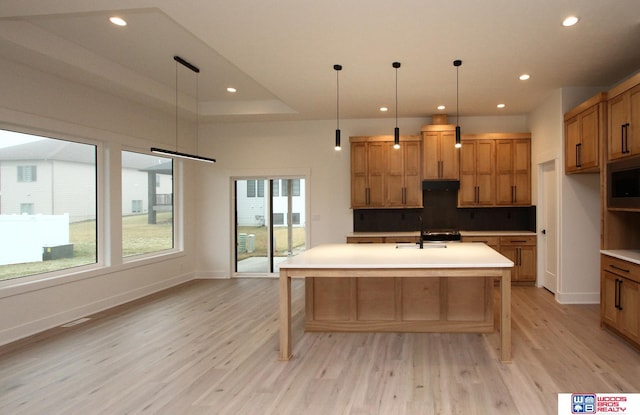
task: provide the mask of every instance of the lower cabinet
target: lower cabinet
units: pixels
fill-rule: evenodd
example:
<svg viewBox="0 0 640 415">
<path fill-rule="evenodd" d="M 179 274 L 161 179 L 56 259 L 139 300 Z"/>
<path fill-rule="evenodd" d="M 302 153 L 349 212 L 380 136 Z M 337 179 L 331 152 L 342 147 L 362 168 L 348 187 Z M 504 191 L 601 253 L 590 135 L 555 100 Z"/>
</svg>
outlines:
<svg viewBox="0 0 640 415">
<path fill-rule="evenodd" d="M 601 323 L 617 332 L 640 347 L 640 265 L 605 255 L 601 255 Z"/>
<path fill-rule="evenodd" d="M 481 242 L 486 244 L 514 262 L 514 267 L 512 270 L 512 283 L 532 284 L 535 283 L 537 276 L 537 257 L 536 236 L 533 235 L 529 236 L 463 236 L 462 242 Z"/>
</svg>

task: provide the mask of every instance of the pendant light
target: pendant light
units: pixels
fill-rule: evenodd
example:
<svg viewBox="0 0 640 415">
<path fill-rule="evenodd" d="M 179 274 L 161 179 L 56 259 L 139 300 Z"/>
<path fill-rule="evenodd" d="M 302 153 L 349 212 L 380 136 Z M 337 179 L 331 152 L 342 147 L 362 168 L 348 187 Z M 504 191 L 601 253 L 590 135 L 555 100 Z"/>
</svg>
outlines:
<svg viewBox="0 0 640 415">
<path fill-rule="evenodd" d="M 459 87 L 458 74 L 459 68 L 462 64 L 461 60 L 458 59 L 453 61 L 453 64 L 456 68 L 456 117 L 455 140 L 455 147 L 460 149 L 461 145 L 461 130 L 459 124 Z"/>
<path fill-rule="evenodd" d="M 216 163 L 215 159 L 197 155 L 197 145 L 198 139 L 197 135 L 198 119 L 198 78 L 196 74 L 196 155 L 180 152 L 178 150 L 178 140 L 179 136 L 178 131 L 178 64 L 179 63 L 197 74 L 201 71 L 199 68 L 179 56 L 174 56 L 175 66 L 176 89 L 175 100 L 175 126 L 176 130 L 175 135 L 175 151 L 173 150 L 164 149 L 153 147 L 150 150 L 152 153 L 198 161 L 210 163 Z"/>
<path fill-rule="evenodd" d="M 397 78 L 398 68 L 400 68 L 401 64 L 400 62 L 393 62 L 392 65 L 395 70 L 395 97 L 396 119 L 396 125 L 394 131 L 394 149 L 400 149 L 400 137 L 398 123 L 398 85 Z"/>
<path fill-rule="evenodd" d="M 341 139 L 340 135 L 341 133 L 339 123 L 339 73 L 342 69 L 342 66 L 336 63 L 333 67 L 336 72 L 336 113 L 337 127 L 335 133 L 335 150 L 340 152 L 341 148 Z"/>
</svg>

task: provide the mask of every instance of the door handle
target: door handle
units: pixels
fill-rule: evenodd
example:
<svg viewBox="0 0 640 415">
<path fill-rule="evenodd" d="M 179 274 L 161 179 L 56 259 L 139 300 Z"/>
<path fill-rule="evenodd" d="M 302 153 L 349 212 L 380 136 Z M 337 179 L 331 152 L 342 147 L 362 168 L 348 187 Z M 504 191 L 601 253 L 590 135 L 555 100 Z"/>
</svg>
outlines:
<svg viewBox="0 0 640 415">
<path fill-rule="evenodd" d="M 579 144 L 576 144 L 576 167 L 580 168 L 581 166 L 581 148 L 582 144 L 581 143 L 577 143 Z"/>
<path fill-rule="evenodd" d="M 540 232 L 544 235 L 546 235 L 546 229 L 544 229 Z"/>
</svg>

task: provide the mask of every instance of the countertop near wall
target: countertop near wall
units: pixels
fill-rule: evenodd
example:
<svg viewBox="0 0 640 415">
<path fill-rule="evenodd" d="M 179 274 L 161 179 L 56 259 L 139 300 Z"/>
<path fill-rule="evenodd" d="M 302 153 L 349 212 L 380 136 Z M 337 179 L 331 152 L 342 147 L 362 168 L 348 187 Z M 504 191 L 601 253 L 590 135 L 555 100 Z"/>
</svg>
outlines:
<svg viewBox="0 0 640 415">
<path fill-rule="evenodd" d="M 461 230 L 460 233 L 462 237 L 469 236 L 536 236 L 535 232 L 519 230 L 497 231 L 469 231 Z M 400 237 L 419 237 L 420 233 L 419 231 L 414 231 L 410 232 L 352 232 L 346 235 L 349 237 L 393 237 L 391 238 Z"/>
</svg>

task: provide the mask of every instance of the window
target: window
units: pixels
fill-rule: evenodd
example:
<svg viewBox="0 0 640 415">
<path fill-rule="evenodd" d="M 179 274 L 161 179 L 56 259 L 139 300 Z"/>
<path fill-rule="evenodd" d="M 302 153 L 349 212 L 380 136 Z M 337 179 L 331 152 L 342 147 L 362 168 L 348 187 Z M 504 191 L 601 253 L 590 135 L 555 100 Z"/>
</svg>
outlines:
<svg viewBox="0 0 640 415">
<path fill-rule="evenodd" d="M 23 166 L 19 165 L 17 168 L 17 182 L 35 182 L 37 179 L 37 167 L 33 165 Z"/>
<path fill-rule="evenodd" d="M 257 193 L 258 197 L 263 197 L 265 196 L 264 192 L 265 186 L 264 187 L 265 181 L 263 180 L 258 180 L 257 183 Z"/>
<path fill-rule="evenodd" d="M 282 196 L 288 196 L 288 182 L 291 182 L 292 186 L 292 196 L 300 196 L 300 179 L 283 179 L 282 182 Z"/>
<path fill-rule="evenodd" d="M 34 215 L 34 207 L 33 203 L 21 203 L 20 206 L 20 214 Z"/>
<path fill-rule="evenodd" d="M 249 198 L 256 197 L 256 180 L 247 180 L 246 183 L 247 197 Z"/>
<path fill-rule="evenodd" d="M 265 195 L 265 180 L 246 180 L 247 198 L 255 198 L 253 197 L 263 198 Z"/>
<path fill-rule="evenodd" d="M 280 192 L 279 193 L 280 187 L 280 180 L 276 180 L 278 179 L 272 181 L 272 196 L 274 197 L 278 197 Z"/>
<path fill-rule="evenodd" d="M 143 209 L 143 201 L 141 200 L 132 200 L 132 213 L 141 213 Z"/>
<path fill-rule="evenodd" d="M 274 213 L 273 216 L 273 224 L 276 225 L 284 225 L 284 214 L 282 213 Z"/>
<path fill-rule="evenodd" d="M 0 187 L 2 194 L 0 203 L 0 281 L 97 263 L 97 209 L 97 185 L 96 146 L 8 131 L 0 130 Z M 16 186 L 15 183 L 36 182 L 39 177 L 38 186 Z"/>
<path fill-rule="evenodd" d="M 122 204 L 123 208 L 122 231 L 122 246 L 123 256 L 127 257 L 173 249 L 174 245 L 173 184 L 173 159 L 132 152 L 122 151 Z M 124 206 L 131 206 L 130 211 L 124 211 Z M 144 206 L 147 206 L 146 212 L 142 211 Z"/>
<path fill-rule="evenodd" d="M 297 225 L 301 224 L 300 223 L 300 213 L 294 213 L 296 212 L 292 213 L 292 224 Z"/>
</svg>

